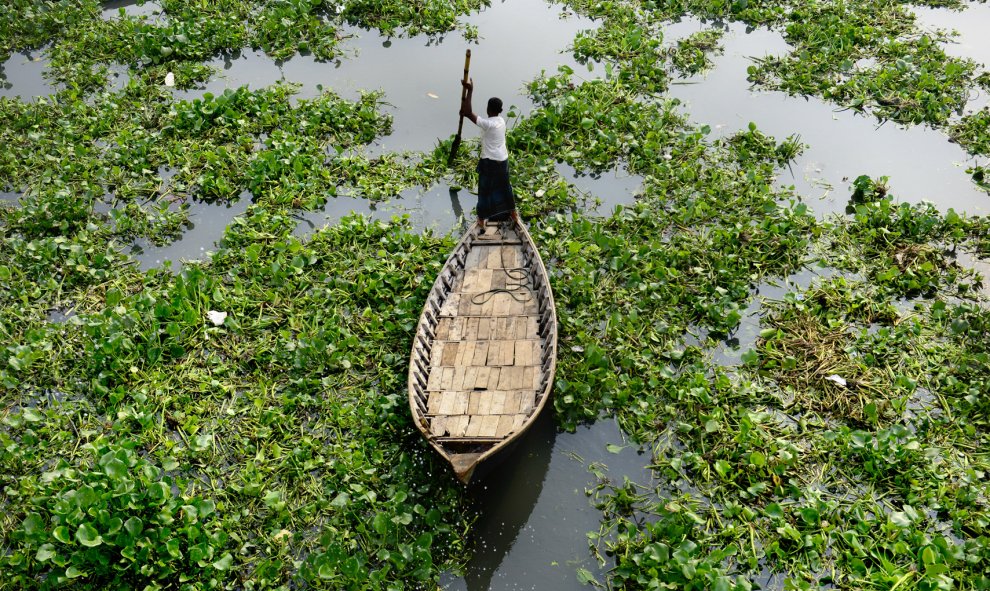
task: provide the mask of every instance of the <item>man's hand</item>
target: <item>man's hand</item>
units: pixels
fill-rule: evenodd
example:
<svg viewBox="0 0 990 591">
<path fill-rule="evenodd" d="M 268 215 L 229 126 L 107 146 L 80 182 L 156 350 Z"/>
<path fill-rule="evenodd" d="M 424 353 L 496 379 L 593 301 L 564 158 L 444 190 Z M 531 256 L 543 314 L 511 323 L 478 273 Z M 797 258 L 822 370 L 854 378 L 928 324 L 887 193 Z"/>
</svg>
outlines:
<svg viewBox="0 0 990 591">
<path fill-rule="evenodd" d="M 477 122 L 477 117 L 472 108 L 473 80 L 469 78 L 467 81 L 461 80 L 462 85 L 466 91 L 462 99 L 459 114 L 476 124 Z"/>
</svg>

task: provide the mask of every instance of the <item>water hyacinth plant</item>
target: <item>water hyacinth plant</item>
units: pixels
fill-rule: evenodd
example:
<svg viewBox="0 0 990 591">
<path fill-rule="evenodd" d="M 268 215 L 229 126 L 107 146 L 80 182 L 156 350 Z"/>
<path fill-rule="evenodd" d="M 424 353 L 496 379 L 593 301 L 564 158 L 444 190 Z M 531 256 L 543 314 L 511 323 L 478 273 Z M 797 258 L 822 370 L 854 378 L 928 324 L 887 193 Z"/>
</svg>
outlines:
<svg viewBox="0 0 990 591">
<path fill-rule="evenodd" d="M 160 1 L 151 15 L 103 14 L 96 0 L 15 1 L 0 6 L 0 54 L 43 50 L 58 91 L 36 100 L 0 99 L 0 189 L 20 194 L 15 203 L 0 203 L 0 570 L 0 588 L 436 589 L 443 573 L 463 569 L 477 508 L 415 433 L 404 396 L 410 339 L 424 299 L 454 240 L 399 219 L 383 222 L 352 215 L 307 236 L 297 233 L 299 217 L 343 193 L 380 203 L 412 186 L 475 186 L 473 140 L 448 170 L 449 138 L 424 153 L 373 153 L 362 149 L 393 130 L 381 91 L 346 100 L 331 89 L 301 100 L 291 82 L 177 99 L 171 86 L 192 88 L 215 75 L 206 60 L 254 47 L 279 60 L 304 52 L 322 60 L 337 57 L 345 26 L 372 27 L 385 35 L 478 36 L 468 18 L 488 2 Z M 554 411 L 560 429 L 612 416 L 647 453 L 648 480 L 591 477 L 588 508 L 601 517 L 588 549 L 601 568 L 575 570 L 575 581 L 612 589 L 990 588 L 989 319 L 980 279 L 962 259 L 990 253 L 988 219 L 897 200 L 881 171 L 856 171 L 846 214 L 827 217 L 777 177 L 805 149 L 800 136 L 772 137 L 756 123 L 718 134 L 665 94 L 672 77 L 701 74 L 719 53 L 718 28 L 664 45 L 664 27 L 677 18 L 723 19 L 780 31 L 792 51 L 754 63 L 747 75 L 758 86 L 817 96 L 888 119 L 945 129 L 972 153 L 982 154 L 983 111 L 953 119 L 975 86 L 987 83 L 977 64 L 945 55 L 938 35 L 921 35 L 904 4 L 698 0 L 679 2 L 570 0 L 565 4 L 597 25 L 577 35 L 568 51 L 597 74 L 582 76 L 566 65 L 527 82 L 531 111 L 512 115 L 508 139 L 519 206 L 549 267 L 558 308 L 560 343 Z M 141 272 L 128 250 L 137 241 L 167 245 L 188 230 L 192 205 L 246 203 L 202 260 Z M 555 164 L 588 174 L 623 168 L 644 180 L 635 201 L 611 212 L 591 213 Z M 126 83 L 109 85 L 110 68 L 127 68 Z"/>
</svg>

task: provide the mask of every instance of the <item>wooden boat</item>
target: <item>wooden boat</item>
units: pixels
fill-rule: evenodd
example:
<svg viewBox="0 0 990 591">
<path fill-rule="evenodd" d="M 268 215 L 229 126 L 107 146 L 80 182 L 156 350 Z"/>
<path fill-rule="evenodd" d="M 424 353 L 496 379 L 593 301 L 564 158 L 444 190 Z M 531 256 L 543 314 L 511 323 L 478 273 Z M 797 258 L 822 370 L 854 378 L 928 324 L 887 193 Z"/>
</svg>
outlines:
<svg viewBox="0 0 990 591">
<path fill-rule="evenodd" d="M 553 384 L 556 361 L 557 326 L 554 302 L 544 264 L 524 224 L 512 219 L 500 222 L 487 221 L 484 233 L 476 223 L 465 233 L 444 266 L 428 296 L 414 339 L 409 370 L 409 398 L 413 420 L 434 449 L 450 462 L 458 479 L 466 484 L 481 477 L 480 465 L 489 468 L 521 438 L 547 404 Z"/>
</svg>

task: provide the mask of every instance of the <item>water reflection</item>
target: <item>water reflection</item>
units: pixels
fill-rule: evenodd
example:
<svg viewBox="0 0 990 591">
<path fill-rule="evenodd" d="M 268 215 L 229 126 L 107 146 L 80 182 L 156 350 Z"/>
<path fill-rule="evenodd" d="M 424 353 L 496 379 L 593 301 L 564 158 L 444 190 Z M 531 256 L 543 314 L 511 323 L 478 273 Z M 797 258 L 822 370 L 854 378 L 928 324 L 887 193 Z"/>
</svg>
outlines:
<svg viewBox="0 0 990 591">
<path fill-rule="evenodd" d="M 172 243 L 162 246 L 157 246 L 144 239 L 140 239 L 131 245 L 129 254 L 135 258 L 142 271 L 162 267 L 167 260 L 173 272 L 180 271 L 184 260 L 203 259 L 212 251 L 229 223 L 237 216 L 243 214 L 251 203 L 250 195 L 244 192 L 238 200 L 231 203 L 210 203 L 195 201 L 189 202 L 189 225 L 180 238 Z"/>
<path fill-rule="evenodd" d="M 383 90 L 390 114 L 394 116 L 393 133 L 379 140 L 374 151 L 424 151 L 432 149 L 440 137 L 446 138 L 455 133 L 461 88 L 457 80 L 463 72 L 464 49 L 472 48 L 471 74 L 475 81 L 477 97 L 499 95 L 507 106 L 515 106 L 517 112 L 526 113 L 534 106 L 525 93 L 525 84 L 543 71 L 555 72 L 560 63 L 581 69 L 572 58 L 561 54 L 579 30 L 595 27 L 590 20 L 566 14 L 560 7 L 529 0 L 505 0 L 464 19 L 481 32 L 477 44 L 470 44 L 454 34 L 442 40 L 422 35 L 407 39 L 391 39 L 376 32 L 348 26 L 342 28 L 344 57 L 334 62 L 320 62 L 311 56 L 296 56 L 284 62 L 276 61 L 262 52 L 246 50 L 208 63 L 222 71 L 222 76 L 209 82 L 203 89 L 175 93 L 181 98 L 195 98 L 207 91 L 215 94 L 244 85 L 257 89 L 283 80 L 302 84 L 298 98 L 309 98 L 319 95 L 321 88 L 331 89 L 345 98 L 356 98 L 362 91 Z"/>
<path fill-rule="evenodd" d="M 741 318 L 738 327 L 727 337 L 718 341 L 710 350 L 714 362 L 719 365 L 728 367 L 742 365 L 742 353 L 754 347 L 761 328 L 761 320 L 764 310 L 764 302 L 770 300 L 782 300 L 787 293 L 794 293 L 807 290 L 814 284 L 819 284 L 828 279 L 840 276 L 851 282 L 863 279 L 855 274 L 843 272 L 831 267 L 816 267 L 803 269 L 782 279 L 768 278 L 755 287 L 752 295 L 746 306 L 741 312 Z M 691 344 L 703 345 L 709 336 L 706 331 L 699 329 L 694 329 L 698 336 Z"/>
<path fill-rule="evenodd" d="M 794 185 L 800 195 L 818 199 L 811 207 L 819 214 L 843 211 L 850 191 L 851 181 L 860 175 L 889 176 L 891 192 L 903 201 L 914 202 L 928 199 L 944 211 L 951 207 L 971 213 L 987 213 L 990 207 L 985 193 L 977 189 L 964 171 L 971 159 L 958 145 L 949 143 L 944 133 L 925 127 L 900 127 L 892 123 L 878 124 L 873 117 L 838 108 L 815 97 L 790 97 L 785 93 L 753 90 L 746 78 L 751 58 L 786 53 L 790 48 L 778 33 L 763 29 L 747 33 L 742 25 L 731 24 L 724 39 L 725 55 L 716 59 L 715 68 L 709 73 L 672 86 L 669 94 L 686 102 L 686 111 L 694 122 L 711 125 L 713 136 L 731 135 L 754 121 L 760 130 L 781 139 L 797 131 L 808 148 L 781 176 L 782 182 Z M 700 21 L 689 19 L 669 27 L 673 37 L 709 27 Z"/>
<path fill-rule="evenodd" d="M 387 201 L 381 202 L 373 202 L 361 197 L 342 195 L 328 198 L 327 202 L 321 210 L 302 212 L 295 214 L 299 221 L 294 234 L 303 239 L 322 227 L 335 224 L 343 217 L 354 214 L 360 214 L 372 219 L 386 221 L 396 217 L 407 217 L 413 230 L 421 232 L 429 229 L 443 234 L 463 228 L 464 210 L 456 190 L 441 183 L 428 188 L 414 187 Z M 465 198 L 465 203 L 469 203 L 468 212 L 472 211 L 476 200 L 472 198 Z"/>
<path fill-rule="evenodd" d="M 623 436 L 614 420 L 603 420 L 593 425 L 580 427 L 575 433 L 555 433 L 550 413 L 545 413 L 516 450 L 471 493 L 480 511 L 480 517 L 472 530 L 473 556 L 463 575 L 448 574 L 442 582 L 443 588 L 450 591 L 575 589 L 580 586 L 575 575 L 578 568 L 586 568 L 601 579 L 601 569 L 589 554 L 587 532 L 599 530 L 600 512 L 592 506 L 585 490 L 595 486 L 595 477 L 586 470 L 587 464 L 596 463 L 606 466 L 609 478 L 621 482 L 624 476 L 640 482 L 649 482 L 648 457 L 632 446 L 624 446 Z"/>
<path fill-rule="evenodd" d="M 156 2 L 149 0 L 112 0 L 103 2 L 101 16 L 104 20 L 108 20 L 119 17 L 122 8 L 125 16 L 132 17 L 144 17 L 157 15 L 162 12 L 161 6 Z"/>
<path fill-rule="evenodd" d="M 25 102 L 39 96 L 47 96 L 52 94 L 56 91 L 56 87 L 49 83 L 44 76 L 48 65 L 48 60 L 42 56 L 40 52 L 18 52 L 13 54 L 4 62 L 0 62 L 0 97 L 18 97 Z"/>
<path fill-rule="evenodd" d="M 593 210 L 600 214 L 609 215 L 620 205 L 629 206 L 635 202 L 636 195 L 641 191 L 643 180 L 642 176 L 629 173 L 622 167 L 602 172 L 595 172 L 587 173 L 579 171 L 567 163 L 557 163 L 556 168 L 558 174 L 587 196 L 600 202 Z M 591 209 L 593 204 L 589 203 L 587 208 Z"/>
<path fill-rule="evenodd" d="M 990 24 L 990 5 L 971 3 L 965 4 L 966 9 L 961 11 L 919 6 L 914 6 L 910 8 L 917 18 L 918 25 L 922 30 L 933 31 L 940 29 L 957 33 L 952 41 L 944 45 L 945 52 L 952 56 L 971 59 L 982 65 L 984 70 L 990 62 L 990 36 L 986 35 Z M 975 91 L 965 109 L 970 112 L 977 111 L 990 103 L 990 93 L 983 91 Z"/>
</svg>

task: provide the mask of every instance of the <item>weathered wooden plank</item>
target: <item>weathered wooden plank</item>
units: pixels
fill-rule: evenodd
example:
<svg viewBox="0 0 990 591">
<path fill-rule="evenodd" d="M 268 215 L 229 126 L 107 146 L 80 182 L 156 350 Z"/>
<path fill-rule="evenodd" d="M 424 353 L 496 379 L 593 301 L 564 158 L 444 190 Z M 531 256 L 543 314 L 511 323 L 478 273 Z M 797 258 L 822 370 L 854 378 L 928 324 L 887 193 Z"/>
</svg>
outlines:
<svg viewBox="0 0 990 591">
<path fill-rule="evenodd" d="M 447 422 L 448 432 L 451 436 L 460 437 L 465 436 L 466 434 L 469 422 L 469 417 L 466 415 L 459 415 L 461 416 L 450 417 Z"/>
<path fill-rule="evenodd" d="M 476 333 L 476 339 L 483 341 L 488 341 L 491 337 L 491 329 L 492 319 L 486 318 L 478 318 L 478 329 Z"/>
<path fill-rule="evenodd" d="M 475 248 L 469 251 L 465 261 L 465 269 L 477 268 L 478 267 L 485 249 L 481 248 Z"/>
<path fill-rule="evenodd" d="M 536 391 L 521 391 L 521 396 L 520 413 L 530 414 L 535 407 L 536 399 Z"/>
<path fill-rule="evenodd" d="M 442 400 L 440 404 L 440 411 L 436 414 L 445 415 L 459 415 L 466 414 L 468 409 L 468 396 L 466 392 L 451 391 L 453 392 L 442 392 Z"/>
<path fill-rule="evenodd" d="M 449 431 L 447 424 L 448 424 L 448 417 L 435 417 L 429 421 L 430 429 L 431 433 L 437 436 L 443 436 L 448 435 Z"/>
<path fill-rule="evenodd" d="M 460 307 L 461 299 L 459 293 L 451 293 L 441 308 L 439 315 L 442 317 L 446 316 L 451 317 L 458 315 L 458 311 Z"/>
<path fill-rule="evenodd" d="M 477 367 L 477 373 L 474 386 L 474 390 L 488 390 L 491 379 L 492 368 L 485 366 Z"/>
<path fill-rule="evenodd" d="M 541 368 L 537 366 L 530 366 L 525 368 L 522 388 L 528 390 L 530 389 L 535 390 L 539 389 L 541 373 Z"/>
<path fill-rule="evenodd" d="M 457 352 L 451 365 L 457 367 L 465 366 L 464 359 L 469 356 L 473 357 L 473 350 L 474 341 L 459 341 Z"/>
<path fill-rule="evenodd" d="M 499 420 L 499 416 L 487 415 L 488 416 L 477 417 L 481 419 L 481 429 L 478 435 L 488 437 L 493 437 L 497 435 Z"/>
<path fill-rule="evenodd" d="M 481 398 L 480 403 L 478 407 L 478 412 L 473 416 L 481 416 L 491 414 L 492 395 L 492 391 L 485 391 L 483 396 Z"/>
<path fill-rule="evenodd" d="M 491 390 L 496 390 L 498 382 L 501 371 L 501 368 L 497 367 L 491 367 L 490 370 L 489 377 L 488 381 L 486 385 L 486 389 Z"/>
<path fill-rule="evenodd" d="M 436 329 L 435 338 L 439 340 L 447 340 L 451 324 L 453 319 L 444 317 L 446 318 L 440 318 Z"/>
<path fill-rule="evenodd" d="M 442 390 L 442 382 L 444 371 L 444 367 L 432 367 L 427 380 L 427 390 L 432 391 L 438 391 Z"/>
<path fill-rule="evenodd" d="M 505 414 L 506 391 L 496 391 L 491 393 L 490 398 L 490 406 L 488 414 L 495 415 L 500 415 Z"/>
<path fill-rule="evenodd" d="M 477 378 L 478 368 L 474 367 L 466 367 L 464 371 L 464 378 L 460 390 L 474 390 Z"/>
<path fill-rule="evenodd" d="M 463 435 L 470 437 L 476 437 L 482 435 L 482 425 L 484 416 L 478 415 L 471 415 Z"/>
<path fill-rule="evenodd" d="M 431 392 L 427 399 L 427 413 L 433 415 L 437 415 L 444 414 L 440 411 L 442 410 L 443 392 Z"/>
<path fill-rule="evenodd" d="M 505 414 L 510 414 L 514 415 L 519 413 L 519 404 L 522 399 L 518 390 L 512 390 L 511 392 L 507 392 L 505 396 Z"/>
<path fill-rule="evenodd" d="M 490 347 L 490 342 L 484 341 L 474 342 L 474 354 L 471 361 L 471 365 L 478 366 L 485 366 L 487 361 L 488 351 Z"/>
<path fill-rule="evenodd" d="M 456 369 L 452 367 L 444 367 L 440 368 L 437 368 L 442 370 L 441 376 L 439 384 L 439 389 L 444 390 L 452 390 Z"/>
<path fill-rule="evenodd" d="M 480 410 L 483 399 L 486 393 L 481 391 L 472 391 L 468 393 L 469 395 L 469 402 L 467 414 L 472 415 L 480 414 Z"/>
<path fill-rule="evenodd" d="M 499 419 L 496 431 L 496 437 L 504 438 L 512 432 L 515 421 L 515 415 L 501 415 Z"/>
<path fill-rule="evenodd" d="M 510 313 L 511 304 L 514 300 L 506 294 L 497 294 L 491 299 L 494 303 L 493 308 L 494 308 L 492 313 L 497 316 L 506 316 Z"/>
<path fill-rule="evenodd" d="M 443 355 L 441 365 L 453 366 L 460 347 L 460 342 L 443 342 Z"/>
</svg>

